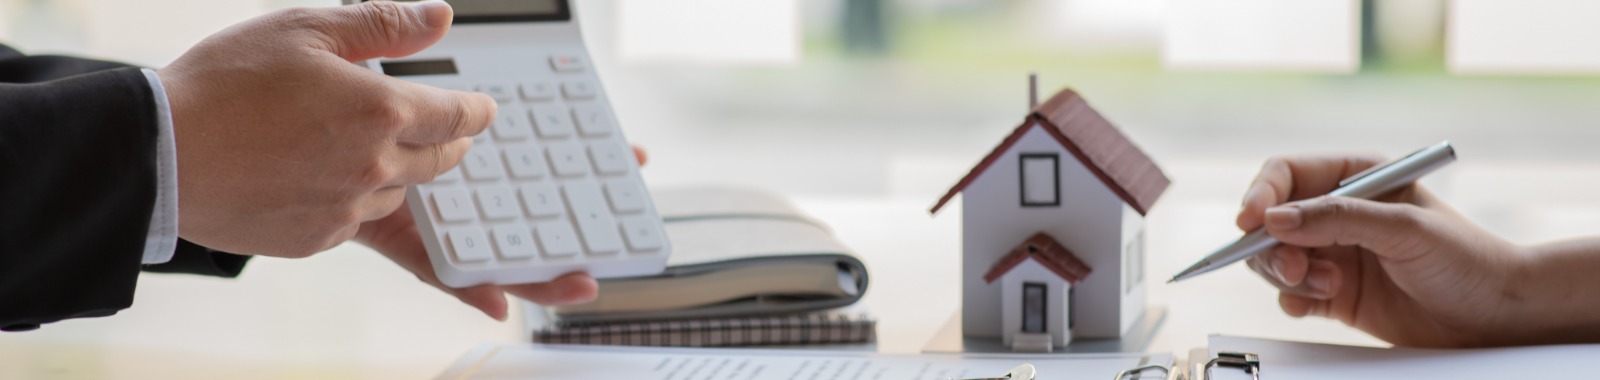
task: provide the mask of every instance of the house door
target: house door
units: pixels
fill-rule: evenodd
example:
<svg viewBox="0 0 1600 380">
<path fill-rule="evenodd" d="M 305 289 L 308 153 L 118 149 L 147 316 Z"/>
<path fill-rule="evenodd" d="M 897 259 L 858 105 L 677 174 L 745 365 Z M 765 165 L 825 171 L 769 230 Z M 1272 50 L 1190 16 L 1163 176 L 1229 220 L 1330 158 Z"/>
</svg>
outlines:
<svg viewBox="0 0 1600 380">
<path fill-rule="evenodd" d="M 1028 282 L 1023 284 L 1021 305 L 1022 327 L 1022 333 L 1046 333 L 1047 288 L 1045 284 Z"/>
</svg>

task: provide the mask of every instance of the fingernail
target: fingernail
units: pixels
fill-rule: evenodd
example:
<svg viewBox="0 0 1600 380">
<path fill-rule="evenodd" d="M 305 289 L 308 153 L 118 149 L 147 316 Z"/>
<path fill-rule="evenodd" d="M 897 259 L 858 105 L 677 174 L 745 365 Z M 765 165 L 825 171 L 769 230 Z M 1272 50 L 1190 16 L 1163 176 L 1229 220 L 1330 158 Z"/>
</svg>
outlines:
<svg viewBox="0 0 1600 380">
<path fill-rule="evenodd" d="M 1302 222 L 1302 214 L 1301 210 L 1295 207 L 1273 207 L 1266 210 L 1266 221 L 1269 226 L 1279 229 L 1291 229 L 1299 227 Z"/>
<path fill-rule="evenodd" d="M 1331 294 L 1332 290 L 1332 277 L 1325 273 L 1321 273 L 1315 271 L 1309 273 L 1306 279 L 1306 283 L 1318 294 L 1327 295 Z"/>
<path fill-rule="evenodd" d="M 1281 284 L 1288 284 L 1286 278 L 1283 274 L 1285 271 L 1285 265 L 1275 252 L 1268 257 L 1270 267 L 1274 275 Z"/>
<path fill-rule="evenodd" d="M 426 26 L 431 27 L 449 26 L 453 14 L 450 10 L 449 4 L 442 0 L 430 0 L 426 1 L 416 2 L 412 5 Z"/>
<path fill-rule="evenodd" d="M 1247 192 L 1241 202 L 1242 205 L 1247 205 L 1257 196 L 1260 191 L 1260 186 L 1252 186 Z"/>
</svg>

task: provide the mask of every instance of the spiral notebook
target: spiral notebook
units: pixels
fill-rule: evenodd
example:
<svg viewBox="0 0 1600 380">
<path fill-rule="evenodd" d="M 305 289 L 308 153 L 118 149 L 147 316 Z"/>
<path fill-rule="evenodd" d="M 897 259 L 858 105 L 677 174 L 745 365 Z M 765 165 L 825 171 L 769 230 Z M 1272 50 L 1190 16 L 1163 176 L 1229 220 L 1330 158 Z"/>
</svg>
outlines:
<svg viewBox="0 0 1600 380">
<path fill-rule="evenodd" d="M 629 322 L 546 322 L 532 331 L 532 339 L 534 343 L 563 344 L 692 347 L 719 347 L 867 343 L 875 341 L 877 319 L 858 306 L 807 313 L 777 315 Z"/>
</svg>

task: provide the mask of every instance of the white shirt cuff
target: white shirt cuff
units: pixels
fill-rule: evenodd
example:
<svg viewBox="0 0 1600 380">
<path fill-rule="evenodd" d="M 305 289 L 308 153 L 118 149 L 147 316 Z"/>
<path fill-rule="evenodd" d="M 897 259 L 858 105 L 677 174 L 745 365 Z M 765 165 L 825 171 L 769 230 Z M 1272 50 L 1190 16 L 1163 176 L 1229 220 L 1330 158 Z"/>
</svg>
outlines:
<svg viewBox="0 0 1600 380">
<path fill-rule="evenodd" d="M 167 94 L 155 71 L 150 69 L 141 70 L 148 81 L 155 101 L 158 129 L 156 150 L 157 166 L 157 192 L 142 258 L 142 264 L 161 264 L 169 261 L 174 254 L 178 240 L 178 206 L 177 164 L 173 124 Z"/>
</svg>

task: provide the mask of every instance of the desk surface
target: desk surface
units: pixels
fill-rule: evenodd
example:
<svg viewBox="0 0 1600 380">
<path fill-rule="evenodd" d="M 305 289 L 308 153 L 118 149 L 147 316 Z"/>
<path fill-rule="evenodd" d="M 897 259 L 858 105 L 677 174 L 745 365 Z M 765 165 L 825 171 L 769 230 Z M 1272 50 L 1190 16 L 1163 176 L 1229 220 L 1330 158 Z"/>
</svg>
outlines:
<svg viewBox="0 0 1600 380">
<path fill-rule="evenodd" d="M 521 341 L 520 325 L 492 321 L 421 283 L 371 251 L 357 245 L 348 245 L 302 260 L 258 259 L 236 280 L 179 275 L 144 275 L 140 280 L 135 306 L 114 317 L 67 321 L 32 332 L 0 335 L 0 378 L 208 378 L 223 374 L 235 379 L 316 378 L 412 379 L 432 377 L 472 346 L 482 343 Z M 1330 320 L 1288 318 L 1278 311 L 1274 292 L 1239 266 L 1171 287 L 1159 280 L 1236 235 L 1230 228 L 1236 189 L 1255 171 L 1245 163 L 1186 164 L 1169 167 L 1177 184 L 1150 217 L 1150 302 L 1167 307 L 1167 319 L 1152 341 L 1150 350 L 1183 354 L 1213 333 L 1365 344 L 1382 343 Z M 933 198 L 907 196 L 883 198 L 798 198 L 799 206 L 831 224 L 842 239 L 861 253 L 875 279 L 864 301 L 880 317 L 878 350 L 903 353 L 918 352 L 958 307 L 959 214 L 949 213 L 930 218 L 925 211 Z M 1573 229 L 1596 224 L 1600 211 L 1591 204 L 1553 206 L 1558 212 L 1541 212 L 1537 205 L 1501 216 L 1546 235 L 1577 234 Z M 1463 208 L 1473 215 L 1472 199 L 1495 199 L 1473 185 L 1493 182 L 1495 167 L 1464 167 L 1462 171 L 1441 176 L 1443 193 L 1469 202 Z M 1561 175 L 1568 178 L 1599 178 L 1592 167 Z"/>
</svg>

